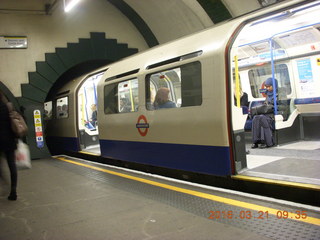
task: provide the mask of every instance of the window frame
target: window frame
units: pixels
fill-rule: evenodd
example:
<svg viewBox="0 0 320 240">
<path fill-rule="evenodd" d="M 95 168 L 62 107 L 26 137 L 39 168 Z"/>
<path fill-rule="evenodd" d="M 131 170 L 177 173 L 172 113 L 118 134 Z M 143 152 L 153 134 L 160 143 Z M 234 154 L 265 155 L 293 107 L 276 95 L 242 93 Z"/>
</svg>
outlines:
<svg viewBox="0 0 320 240">
<path fill-rule="evenodd" d="M 55 100 L 55 118 L 58 119 L 65 119 L 69 117 L 69 96 L 62 96 L 64 97 L 60 97 L 56 99 Z M 62 108 L 61 111 L 62 115 L 60 114 L 58 114 L 58 106 L 59 108 L 58 104 L 59 100 L 62 100 L 60 99 L 65 99 L 67 100 L 66 103 L 67 108 L 66 113 L 67 114 L 63 115 L 64 114 Z M 63 104 L 61 107 L 61 109 L 63 105 L 64 106 Z"/>
<path fill-rule="evenodd" d="M 139 82 L 138 77 L 132 77 L 134 78 L 125 79 L 115 82 L 111 83 L 107 83 L 104 87 L 103 92 L 104 100 L 103 105 L 104 103 L 104 114 L 108 115 L 111 114 L 115 114 L 132 113 L 137 112 L 141 102 L 141 100 L 139 97 Z M 128 82 L 128 83 L 131 81 L 136 81 L 137 87 L 135 91 L 132 91 L 133 88 L 131 86 L 131 91 L 136 93 L 137 94 L 132 94 L 133 96 L 129 98 L 130 100 L 129 104 L 130 102 L 131 110 L 129 111 L 121 112 L 120 109 L 120 100 L 122 99 L 120 95 L 121 93 L 119 90 L 119 86 L 121 83 Z M 116 103 L 116 108 L 114 105 L 113 110 L 115 111 L 109 112 L 106 111 L 108 108 L 111 109 L 109 104 L 108 106 L 106 103 L 106 88 L 111 87 L 109 86 L 114 86 L 112 87 L 113 95 L 113 100 L 112 104 L 115 105 Z M 135 97 L 138 97 L 138 101 L 137 106 L 135 106 Z"/>
<path fill-rule="evenodd" d="M 145 75 L 145 91 L 146 109 L 149 111 L 162 110 L 166 108 L 155 109 L 154 110 L 153 104 L 150 103 L 150 98 L 151 94 L 150 88 L 151 76 L 165 72 L 179 68 L 180 70 L 180 90 L 181 102 L 179 106 L 178 105 L 178 100 L 174 101 L 176 104 L 178 109 L 181 108 L 192 107 L 201 106 L 203 102 L 203 89 L 202 66 L 203 68 L 201 61 L 198 60 L 194 61 L 188 62 L 174 66 L 167 66 L 164 68 L 154 71 Z M 200 103 L 191 105 L 184 105 L 183 102 L 183 96 L 186 99 L 185 91 L 189 89 L 184 87 L 186 80 L 182 80 L 186 78 L 184 77 L 183 76 L 183 70 L 182 72 L 183 67 L 192 67 L 190 66 L 197 67 L 198 67 L 198 71 L 200 80 L 191 82 L 195 84 L 200 86 L 196 89 L 201 93 L 197 95 L 192 95 L 193 98 L 197 97 L 200 99 Z M 170 88 L 170 93 L 171 97 L 168 98 L 172 100 L 174 100 L 171 98 L 176 98 L 176 92 L 174 89 L 175 87 L 171 82 L 172 88 Z M 188 75 L 189 77 L 193 75 Z"/>
<path fill-rule="evenodd" d="M 49 120 L 53 119 L 54 114 L 52 113 L 54 113 L 53 110 L 53 101 L 48 101 L 44 103 L 44 114 L 43 119 L 45 120 Z M 48 104 L 51 103 L 51 108 L 47 109 L 46 106 L 46 104 Z M 49 110 L 50 110 L 47 115 L 46 111 Z M 49 114 L 50 112 L 51 110 L 51 114 Z"/>
<path fill-rule="evenodd" d="M 272 68 L 271 63 L 267 65 L 248 69 L 248 77 L 250 85 L 250 89 L 252 97 L 256 99 L 264 97 L 262 96 L 264 95 L 258 96 L 262 93 L 259 92 L 264 82 L 264 81 L 261 82 L 259 87 L 256 83 L 256 78 L 252 78 L 252 72 L 258 70 L 256 69 L 261 69 L 266 68 L 272 72 Z M 286 71 L 286 76 L 288 76 L 288 81 L 290 88 L 286 88 L 286 90 L 291 90 L 288 92 L 286 92 L 287 97 L 288 96 L 292 94 L 293 88 L 291 82 L 292 81 L 290 77 L 290 69 L 288 66 L 289 63 L 282 62 L 284 63 L 276 63 L 275 65 L 275 69 L 279 69 L 280 66 L 285 66 L 285 68 L 281 69 Z M 275 70 L 275 77 L 278 81 L 278 87 L 280 88 L 284 88 L 283 83 L 285 86 L 283 79 L 283 78 L 276 77 L 280 74 L 280 71 Z M 266 74 L 262 76 L 267 76 L 271 77 L 271 73 L 270 72 L 270 76 Z M 269 77 L 263 77 L 266 79 Z M 254 89 L 256 85 L 257 89 Z"/>
</svg>

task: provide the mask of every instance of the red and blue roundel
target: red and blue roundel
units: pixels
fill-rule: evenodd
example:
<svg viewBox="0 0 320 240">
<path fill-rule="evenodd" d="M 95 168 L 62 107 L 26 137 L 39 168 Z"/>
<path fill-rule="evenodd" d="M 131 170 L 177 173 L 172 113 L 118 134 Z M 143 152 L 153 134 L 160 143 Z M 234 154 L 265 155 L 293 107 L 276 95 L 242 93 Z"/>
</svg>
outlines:
<svg viewBox="0 0 320 240">
<path fill-rule="evenodd" d="M 146 136 L 148 132 L 149 126 L 149 125 L 145 116 L 144 115 L 140 115 L 137 121 L 136 128 L 137 128 L 140 135 L 142 136 Z"/>
</svg>

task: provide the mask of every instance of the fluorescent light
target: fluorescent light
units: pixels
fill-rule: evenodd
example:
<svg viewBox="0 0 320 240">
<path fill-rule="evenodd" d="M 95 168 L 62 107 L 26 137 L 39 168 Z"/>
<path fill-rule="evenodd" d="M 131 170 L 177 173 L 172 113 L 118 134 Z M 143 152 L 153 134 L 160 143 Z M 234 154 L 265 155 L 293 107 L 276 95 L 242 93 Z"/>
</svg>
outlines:
<svg viewBox="0 0 320 240">
<path fill-rule="evenodd" d="M 69 12 L 79 1 L 80 3 L 80 0 L 64 0 L 64 6 L 65 4 L 64 8 L 65 12 Z"/>
</svg>

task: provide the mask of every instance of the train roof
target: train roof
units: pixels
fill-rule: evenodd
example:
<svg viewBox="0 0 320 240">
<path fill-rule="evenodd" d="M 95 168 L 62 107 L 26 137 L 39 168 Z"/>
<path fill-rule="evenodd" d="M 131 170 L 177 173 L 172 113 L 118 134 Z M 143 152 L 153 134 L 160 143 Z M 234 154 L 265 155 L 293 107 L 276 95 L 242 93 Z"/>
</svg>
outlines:
<svg viewBox="0 0 320 240">
<path fill-rule="evenodd" d="M 153 66 L 158 63 L 162 63 L 180 56 L 184 56 L 202 51 L 202 56 L 214 51 L 216 51 L 216 55 L 224 56 L 227 44 L 230 39 L 235 36 L 236 31 L 242 29 L 238 27 L 244 25 L 249 22 L 259 21 L 264 18 L 268 18 L 268 16 L 272 14 L 281 13 L 289 8 L 297 7 L 305 4 L 320 3 L 320 1 L 302 0 L 289 0 L 264 8 L 258 10 L 221 23 L 197 33 L 177 39 L 167 43 L 160 45 L 154 47 L 125 58 L 114 63 L 109 64 L 89 73 L 83 75 L 67 83 L 58 91 L 56 97 L 67 91 L 72 92 L 76 90 L 81 85 L 82 81 L 90 76 L 102 71 L 106 71 L 100 82 L 102 84 L 107 79 L 112 79 L 116 76 L 121 76 L 125 73 L 136 73 L 146 70 L 149 66 Z"/>
</svg>

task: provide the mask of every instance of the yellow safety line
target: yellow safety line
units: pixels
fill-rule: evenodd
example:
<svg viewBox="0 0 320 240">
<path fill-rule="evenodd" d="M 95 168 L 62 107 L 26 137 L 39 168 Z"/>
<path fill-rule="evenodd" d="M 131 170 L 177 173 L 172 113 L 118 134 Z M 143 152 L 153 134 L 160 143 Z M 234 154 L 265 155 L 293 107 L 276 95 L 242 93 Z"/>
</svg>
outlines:
<svg viewBox="0 0 320 240">
<path fill-rule="evenodd" d="M 320 187 L 319 185 L 311 184 L 307 184 L 301 183 L 291 182 L 280 180 L 268 179 L 260 177 L 255 177 L 242 175 L 238 175 L 236 176 L 232 176 L 233 179 L 250 181 L 259 182 L 263 182 L 278 185 L 292 186 L 305 189 L 311 189 L 320 191 Z"/>
<path fill-rule="evenodd" d="M 114 175 L 133 180 L 148 184 L 159 187 L 179 192 L 214 201 L 223 203 L 242 208 L 250 209 L 261 212 L 266 212 L 267 210 L 269 214 L 277 215 L 279 211 L 284 212 L 283 210 L 275 209 L 258 205 L 227 198 L 214 195 L 186 189 L 165 184 L 154 181 L 149 180 L 124 174 L 109 170 L 98 167 L 92 166 L 74 161 L 67 159 L 63 157 L 54 157 L 57 159 L 77 165 L 93 169 L 99 171 L 108 173 Z M 320 219 L 308 216 L 304 219 L 300 218 L 301 219 L 296 219 L 297 214 L 288 212 L 288 219 L 290 219 L 307 223 L 320 226 Z"/>
</svg>

